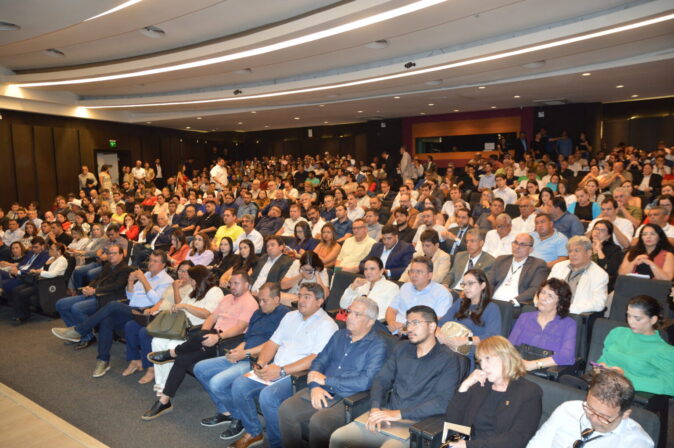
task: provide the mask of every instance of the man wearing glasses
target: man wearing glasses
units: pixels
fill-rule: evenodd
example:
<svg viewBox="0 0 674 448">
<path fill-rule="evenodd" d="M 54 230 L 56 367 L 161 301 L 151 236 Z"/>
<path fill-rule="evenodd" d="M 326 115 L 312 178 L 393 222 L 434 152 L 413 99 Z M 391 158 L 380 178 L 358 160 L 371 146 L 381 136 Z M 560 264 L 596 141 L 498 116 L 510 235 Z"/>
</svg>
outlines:
<svg viewBox="0 0 674 448">
<path fill-rule="evenodd" d="M 346 424 L 343 398 L 370 389 L 374 377 L 379 371 L 387 357 L 387 344 L 374 327 L 379 312 L 377 302 L 362 295 L 354 300 L 347 311 L 346 328 L 335 332 L 325 347 L 312 362 L 307 380 L 309 387 L 299 392 L 284 402 L 279 411 L 280 424 L 283 446 L 288 447 L 303 446 L 302 427 L 309 427 L 309 446 L 318 448 L 328 446 L 333 431 Z"/>
<path fill-rule="evenodd" d="M 493 300 L 511 301 L 516 307 L 523 303 L 531 303 L 536 290 L 547 277 L 550 271 L 544 260 L 529 255 L 533 252 L 534 239 L 529 233 L 519 233 L 511 243 L 512 255 L 503 255 L 497 258 L 487 275 L 494 292 Z"/>
<path fill-rule="evenodd" d="M 629 418 L 634 397 L 634 389 L 632 383 L 626 378 L 613 370 L 603 370 L 594 377 L 585 401 L 569 401 L 562 404 L 555 410 L 530 441 L 526 448 L 614 448 L 619 447 L 642 448 L 651 448 L 655 443 L 637 422 Z"/>
<path fill-rule="evenodd" d="M 375 377 L 370 391 L 371 401 L 371 410 L 347 425 L 335 431 L 330 438 L 330 447 L 334 448 L 358 446 L 359 448 L 380 447 L 403 447 L 409 445 L 409 441 L 404 441 L 386 433 L 392 422 L 398 422 L 395 426 L 407 424 L 400 420 L 418 421 L 433 415 L 441 414 L 453 396 L 462 378 L 462 369 L 461 356 L 453 352 L 447 347 L 438 343 L 435 337 L 437 326 L 437 315 L 431 307 L 421 305 L 407 309 L 405 326 L 408 340 L 398 343 L 380 371 Z"/>
</svg>

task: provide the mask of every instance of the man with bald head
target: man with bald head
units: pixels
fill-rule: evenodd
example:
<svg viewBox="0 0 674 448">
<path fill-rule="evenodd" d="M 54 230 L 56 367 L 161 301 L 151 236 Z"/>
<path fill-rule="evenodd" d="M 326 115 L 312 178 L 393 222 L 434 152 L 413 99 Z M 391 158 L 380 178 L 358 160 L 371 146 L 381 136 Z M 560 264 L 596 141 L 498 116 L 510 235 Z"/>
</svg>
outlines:
<svg viewBox="0 0 674 448">
<path fill-rule="evenodd" d="M 512 254 L 512 242 L 515 238 L 516 234 L 513 232 L 512 219 L 507 213 L 500 213 L 495 219 L 495 228 L 487 232 L 484 245 L 483 250 L 496 258 L 502 255 L 508 255 Z"/>
<path fill-rule="evenodd" d="M 531 256 L 535 239 L 529 234 L 521 233 L 516 235 L 511 244 L 512 248 L 512 255 L 504 255 L 498 257 L 487 274 L 489 282 L 493 289 L 493 299 L 512 302 L 516 306 L 525 303 L 532 303 L 534 295 L 541 283 L 546 280 L 550 270 L 544 260 Z"/>
</svg>

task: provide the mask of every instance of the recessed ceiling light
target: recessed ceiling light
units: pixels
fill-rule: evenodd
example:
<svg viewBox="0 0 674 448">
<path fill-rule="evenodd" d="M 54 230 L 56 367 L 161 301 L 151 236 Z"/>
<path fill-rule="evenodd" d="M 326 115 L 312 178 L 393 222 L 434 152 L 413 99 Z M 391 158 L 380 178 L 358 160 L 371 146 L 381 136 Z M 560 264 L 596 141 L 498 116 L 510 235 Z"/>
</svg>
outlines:
<svg viewBox="0 0 674 448">
<path fill-rule="evenodd" d="M 162 38 L 165 36 L 166 32 L 162 29 L 159 27 L 152 25 L 144 27 L 140 31 L 140 33 L 147 37 L 152 38 Z"/>
<path fill-rule="evenodd" d="M 379 40 L 372 42 L 371 42 L 365 45 L 366 48 L 375 49 L 381 49 L 385 48 L 389 46 L 389 42 L 387 40 L 381 39 L 383 40 Z"/>
<path fill-rule="evenodd" d="M 269 128 L 269 125 L 265 125 L 264 128 Z"/>
<path fill-rule="evenodd" d="M 324 104 L 320 104 L 319 107 L 325 107 L 325 105 Z"/>
<path fill-rule="evenodd" d="M 491 109 L 496 109 L 496 106 L 491 106 Z"/>
<path fill-rule="evenodd" d="M 520 98 L 520 95 L 514 95 L 514 98 Z"/>
<path fill-rule="evenodd" d="M 480 86 L 477 88 L 481 90 L 486 89 L 486 86 Z"/>
<path fill-rule="evenodd" d="M 54 48 L 49 48 L 51 49 L 45 49 L 43 53 L 51 57 L 62 58 L 60 57 L 65 57 L 65 53 L 59 50 Z"/>
<path fill-rule="evenodd" d="M 358 110 L 357 113 L 363 113 L 363 111 L 362 110 Z"/>
<path fill-rule="evenodd" d="M 151 121 L 147 121 L 146 124 L 151 124 L 152 122 Z"/>
<path fill-rule="evenodd" d="M 420 115 L 426 115 L 426 113 L 424 112 L 420 112 Z"/>
<path fill-rule="evenodd" d="M 20 29 L 21 27 L 13 23 L 5 21 L 0 21 L 0 31 L 15 31 Z"/>
<path fill-rule="evenodd" d="M 201 117 L 196 117 L 197 120 L 201 120 L 203 118 Z"/>
<path fill-rule="evenodd" d="M 243 69 L 235 70 L 234 73 L 240 75 L 247 75 L 252 73 L 252 69 L 250 68 L 245 68 Z"/>
<path fill-rule="evenodd" d="M 326 124 L 330 123 L 327 121 L 322 122 L 325 124 Z"/>
<path fill-rule="evenodd" d="M 187 129 L 191 129 L 191 127 L 189 126 L 184 127 Z"/>
<path fill-rule="evenodd" d="M 400 96 L 395 96 L 392 98 L 396 99 L 400 99 Z"/>
<path fill-rule="evenodd" d="M 239 122 L 236 124 L 240 125 L 243 125 L 243 122 Z"/>
<path fill-rule="evenodd" d="M 457 109 L 452 110 L 455 112 L 459 112 L 461 110 Z"/>
<path fill-rule="evenodd" d="M 429 81 L 425 82 L 426 85 L 431 86 L 436 86 L 442 84 L 442 80 L 431 80 L 433 81 Z"/>
<path fill-rule="evenodd" d="M 534 69 L 543 67 L 545 65 L 546 61 L 542 60 L 538 60 L 540 61 L 535 61 L 525 64 L 522 65 L 523 68 Z"/>
<path fill-rule="evenodd" d="M 256 114 L 256 111 L 251 111 L 251 114 Z"/>
<path fill-rule="evenodd" d="M 586 77 L 591 76 L 591 73 L 589 72 L 584 72 L 586 73 L 582 73 L 582 76 Z"/>
<path fill-rule="evenodd" d="M 216 131 L 216 129 L 211 129 L 211 131 Z"/>
<path fill-rule="evenodd" d="M 436 104 L 433 103 L 428 103 L 428 106 L 432 107 Z"/>
<path fill-rule="evenodd" d="M 295 120 L 300 120 L 300 117 L 294 117 Z"/>
<path fill-rule="evenodd" d="M 634 94 L 630 96 L 633 98 L 636 98 L 640 96 L 638 94 Z"/>
<path fill-rule="evenodd" d="M 616 88 L 621 89 L 619 88 L 624 88 L 624 85 L 617 85 Z"/>
</svg>

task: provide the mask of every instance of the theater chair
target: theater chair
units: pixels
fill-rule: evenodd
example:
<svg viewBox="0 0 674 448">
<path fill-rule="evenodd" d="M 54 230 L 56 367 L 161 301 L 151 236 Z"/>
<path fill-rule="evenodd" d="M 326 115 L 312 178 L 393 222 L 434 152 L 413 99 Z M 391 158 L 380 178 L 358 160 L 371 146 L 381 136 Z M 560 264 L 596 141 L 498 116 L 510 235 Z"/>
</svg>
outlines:
<svg viewBox="0 0 674 448">
<path fill-rule="evenodd" d="M 617 277 L 613 299 L 611 303 L 610 310 L 609 319 L 621 322 L 625 320 L 627 304 L 631 298 L 643 294 L 651 296 L 659 302 L 665 311 L 665 319 L 667 316 L 666 312 L 668 309 L 668 298 L 672 285 L 671 281 L 648 279 L 631 276 L 622 275 Z"/>
<path fill-rule="evenodd" d="M 66 291 L 68 282 L 76 266 L 76 258 L 68 255 L 67 259 L 68 263 L 64 275 L 53 278 L 42 278 L 38 280 L 38 294 L 30 298 L 32 305 L 39 307 L 42 313 L 51 316 L 56 316 L 57 314 L 55 307 L 56 302 L 60 299 L 67 296 Z"/>
<path fill-rule="evenodd" d="M 539 427 L 546 421 L 558 406 L 567 401 L 576 400 L 584 400 L 586 395 L 585 391 L 529 374 L 526 378 L 540 386 L 543 392 L 542 403 L 542 412 Z M 444 416 L 435 416 L 417 423 L 410 428 L 411 437 L 410 448 L 439 448 L 441 444 L 442 431 L 445 420 Z M 651 411 L 635 406 L 632 411 L 631 418 L 638 422 L 658 445 L 659 435 L 661 426 L 657 416 Z"/>
<path fill-rule="evenodd" d="M 336 270 L 333 276 L 330 287 L 330 293 L 324 304 L 324 309 L 332 316 L 338 312 L 340 308 L 339 303 L 344 292 L 355 279 L 355 278 L 363 276 L 357 274 L 341 271 L 343 270 Z"/>
<path fill-rule="evenodd" d="M 502 330 L 501 331 L 501 336 L 508 338 L 512 329 L 514 322 L 515 309 L 514 305 L 510 302 L 499 300 L 492 300 L 492 302 L 498 306 L 500 310 Z"/>
</svg>

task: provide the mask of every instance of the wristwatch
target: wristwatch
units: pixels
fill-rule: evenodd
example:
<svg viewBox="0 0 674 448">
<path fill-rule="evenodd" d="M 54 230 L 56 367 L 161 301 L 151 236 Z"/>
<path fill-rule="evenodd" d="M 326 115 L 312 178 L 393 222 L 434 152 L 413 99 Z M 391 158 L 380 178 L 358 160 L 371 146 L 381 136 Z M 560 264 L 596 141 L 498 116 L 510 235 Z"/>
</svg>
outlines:
<svg viewBox="0 0 674 448">
<path fill-rule="evenodd" d="M 280 369 L 280 377 L 282 378 L 286 376 L 287 375 L 285 370 L 282 366 Z"/>
</svg>

